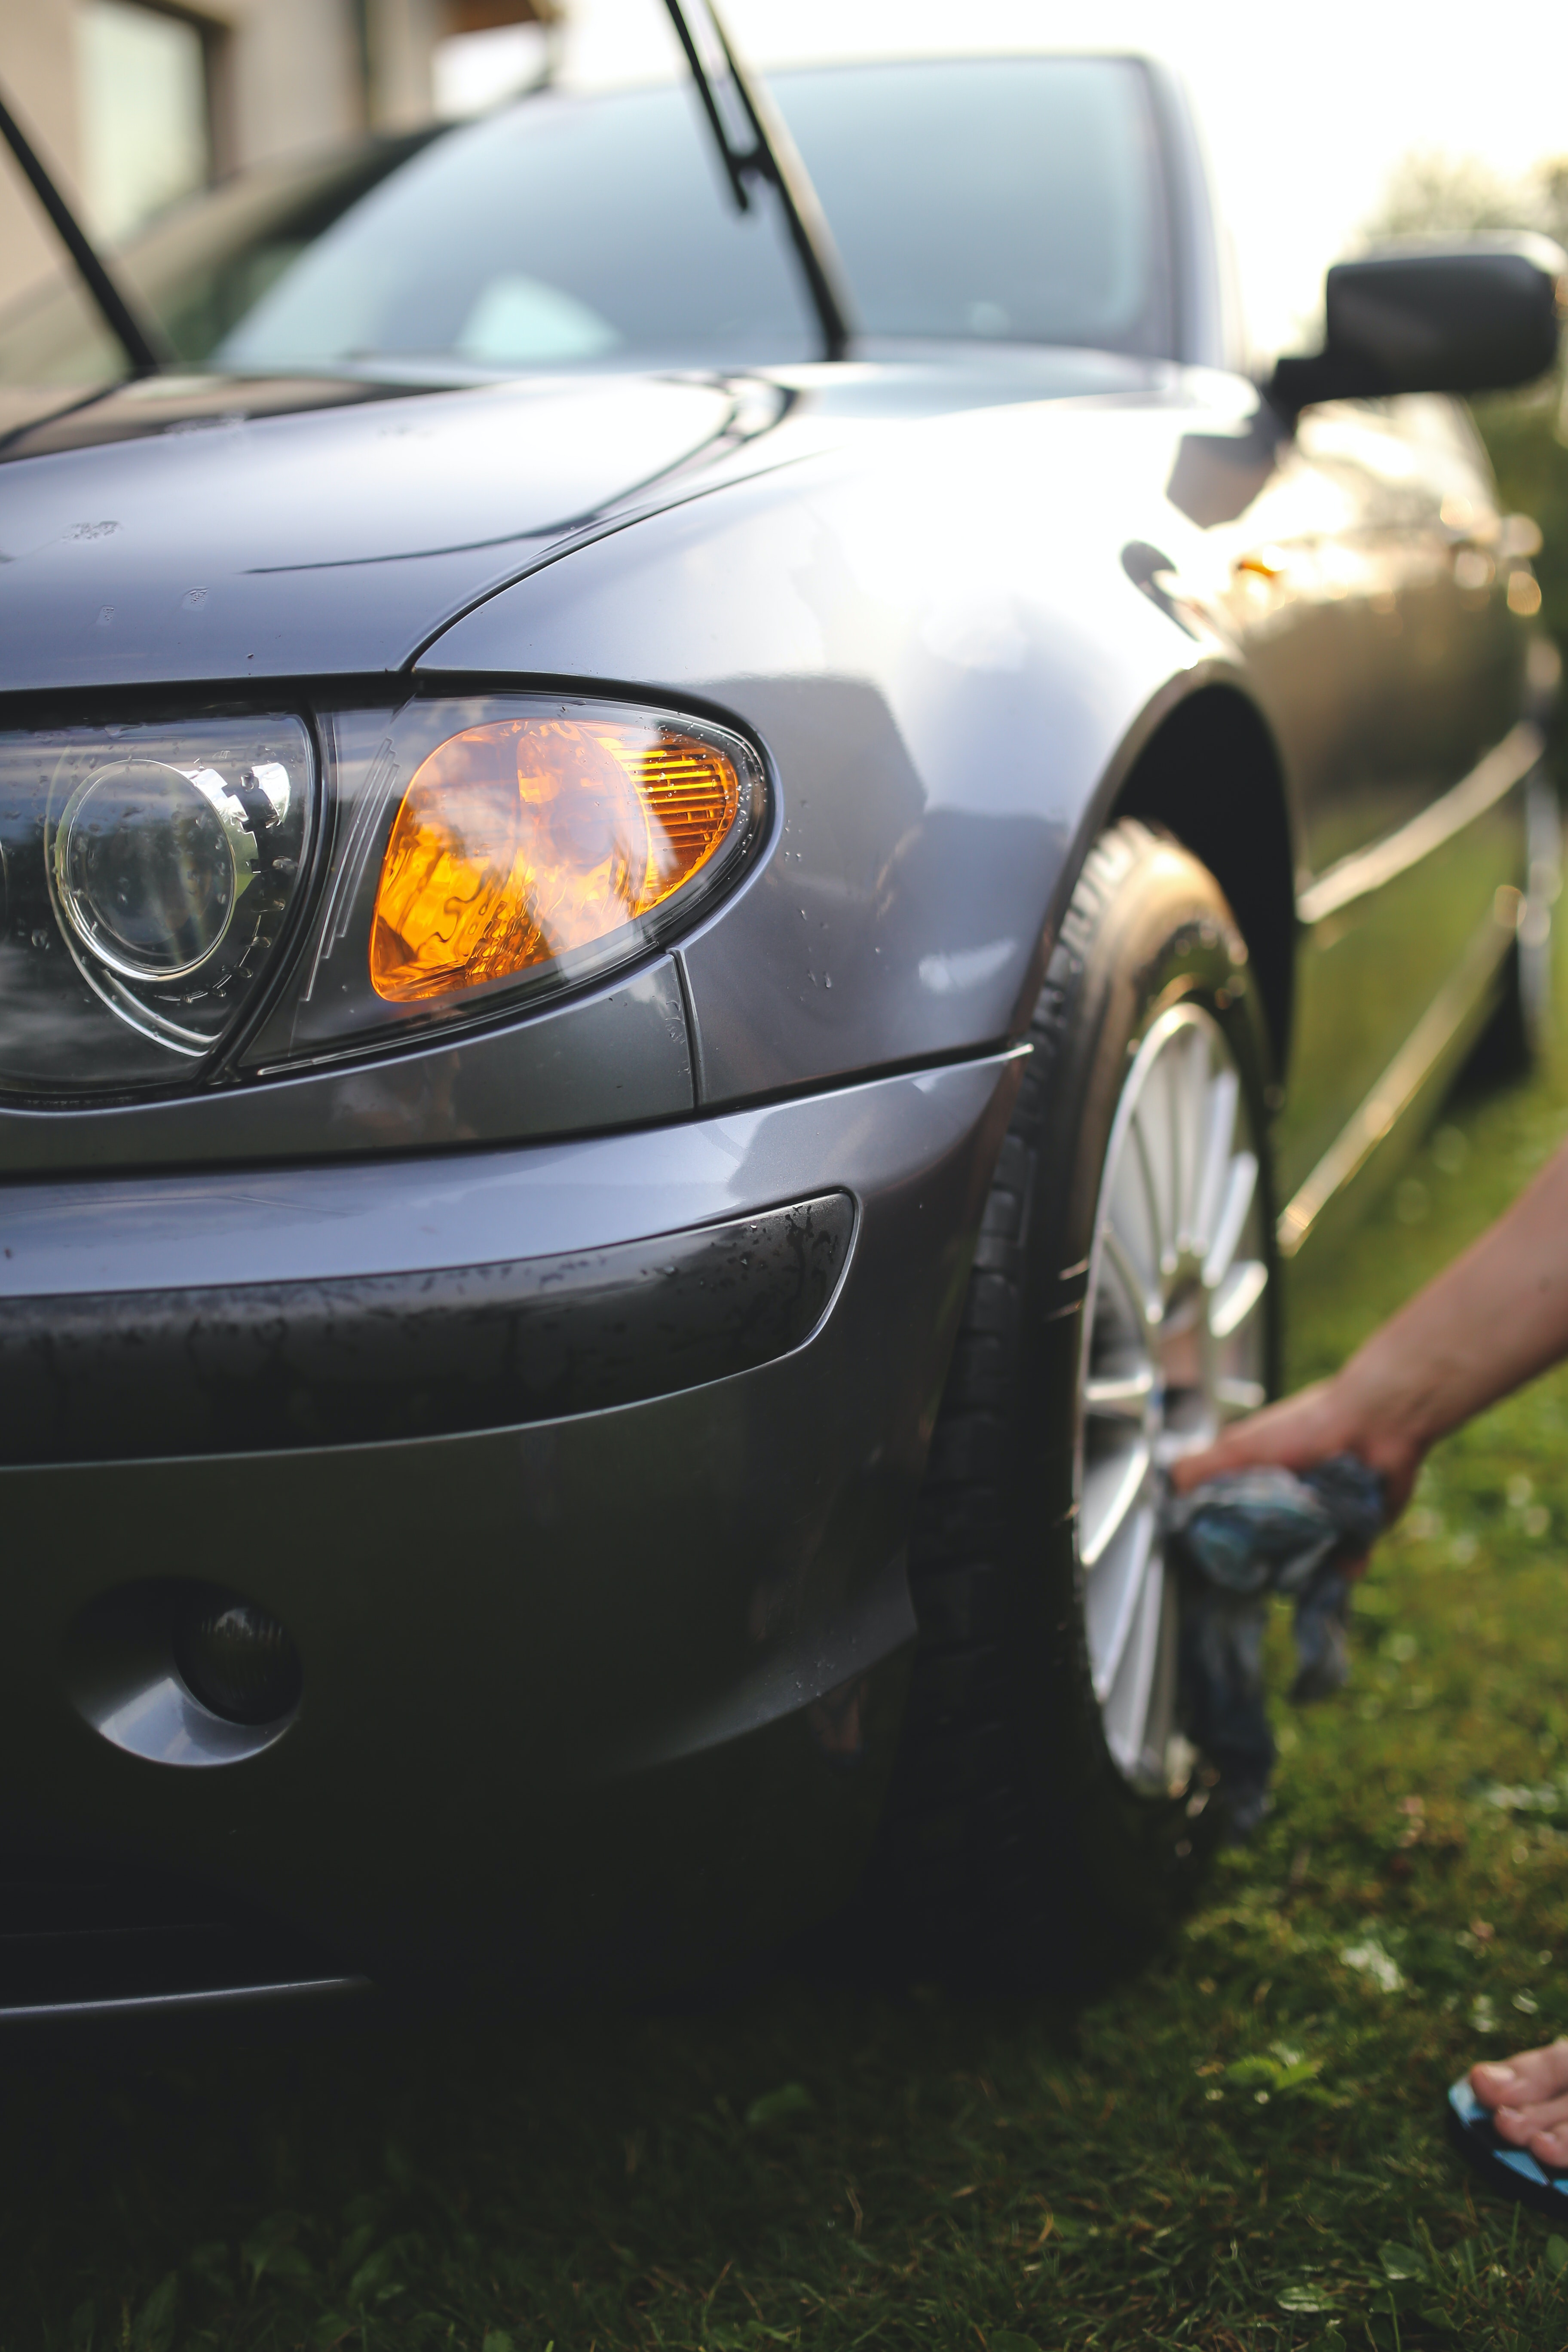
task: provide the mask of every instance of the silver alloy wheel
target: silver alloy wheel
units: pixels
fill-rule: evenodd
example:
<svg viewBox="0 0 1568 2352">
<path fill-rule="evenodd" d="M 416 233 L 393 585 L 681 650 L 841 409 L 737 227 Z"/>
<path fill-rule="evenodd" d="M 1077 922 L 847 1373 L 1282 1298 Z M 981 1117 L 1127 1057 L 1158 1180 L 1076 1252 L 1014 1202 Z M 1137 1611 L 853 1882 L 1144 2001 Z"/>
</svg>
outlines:
<svg viewBox="0 0 1568 2352">
<path fill-rule="evenodd" d="M 1157 1017 L 1130 1065 L 1108 1145 L 1090 1261 L 1079 1381 L 1075 1487 L 1089 1658 L 1108 1744 L 1120 1770 L 1142 1788 L 1180 1790 L 1194 1759 L 1176 1726 L 1177 1596 L 1166 1574 L 1156 1525 L 1161 1472 L 1178 1454 L 1208 1441 L 1222 1422 L 1263 1402 L 1268 1339 L 1262 1307 L 1268 1279 L 1255 1139 L 1236 1062 L 1220 1025 L 1203 1006 L 1184 1001 Z"/>
</svg>

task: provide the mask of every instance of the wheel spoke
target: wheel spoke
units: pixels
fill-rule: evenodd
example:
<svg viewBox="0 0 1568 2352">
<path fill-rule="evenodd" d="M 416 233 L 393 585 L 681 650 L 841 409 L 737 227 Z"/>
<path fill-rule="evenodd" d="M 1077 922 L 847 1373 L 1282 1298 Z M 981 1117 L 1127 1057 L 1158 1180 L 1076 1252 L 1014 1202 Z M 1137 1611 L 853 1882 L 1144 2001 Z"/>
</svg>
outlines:
<svg viewBox="0 0 1568 2352">
<path fill-rule="evenodd" d="M 1148 1765 L 1145 1754 L 1152 1687 L 1159 1661 L 1161 1630 L 1164 1611 L 1164 1580 L 1163 1563 L 1157 1555 L 1150 1554 L 1128 1624 L 1115 1676 L 1103 1703 L 1108 1746 L 1122 1770 L 1131 1777 Z"/>
<path fill-rule="evenodd" d="M 1090 1665 L 1097 1696 L 1103 1706 L 1115 1685 L 1138 1615 L 1154 1553 L 1155 1517 L 1152 1508 L 1145 1505 L 1128 1523 L 1121 1540 L 1089 1584 L 1086 1595 L 1086 1615 Z"/>
<path fill-rule="evenodd" d="M 1268 1286 L 1268 1267 L 1261 1260 L 1250 1259 L 1234 1263 L 1220 1285 L 1210 1312 L 1210 1328 L 1216 1339 L 1226 1339 L 1237 1331 L 1261 1301 Z"/>
<path fill-rule="evenodd" d="M 1218 1217 L 1215 1233 L 1203 1271 L 1203 1282 L 1211 1292 L 1218 1288 L 1230 1266 L 1258 1187 L 1258 1162 L 1251 1151 L 1239 1151 L 1232 1159 L 1222 1207 Z"/>
<path fill-rule="evenodd" d="M 1145 1346 L 1150 1348 L 1160 1320 L 1159 1300 L 1150 1297 L 1115 1226 L 1108 1222 L 1101 1230 L 1101 1245 L 1105 1261 L 1113 1271 L 1136 1320 L 1139 1335 Z"/>
<path fill-rule="evenodd" d="M 1162 1560 L 1152 1466 L 1210 1439 L 1217 1426 L 1263 1403 L 1268 1268 L 1259 1225 L 1259 1172 L 1239 1076 L 1219 1026 L 1202 1007 L 1184 1002 L 1161 1015 L 1140 1043 L 1117 1114 L 1104 1171 L 1080 1371 L 1078 1538 L 1089 1664 L 1110 1755 L 1135 1785 L 1167 1785 L 1166 1754 L 1180 1745 L 1176 1698 L 1180 1597 Z"/>
<path fill-rule="evenodd" d="M 1206 1257 L 1214 1244 L 1228 1172 L 1232 1164 L 1239 1084 L 1236 1072 L 1224 1068 L 1211 1080 L 1198 1205 L 1194 1218 L 1193 1242 L 1195 1252 Z"/>
<path fill-rule="evenodd" d="M 1161 1275 L 1167 1276 L 1175 1269 L 1176 1236 L 1180 1213 L 1180 1192 L 1175 1124 L 1169 1072 L 1163 1055 L 1149 1069 L 1133 1118 L 1132 1130 L 1140 1150 L 1159 1244 Z"/>
<path fill-rule="evenodd" d="M 1178 1255 L 1193 1250 L 1205 1165 L 1206 1118 L 1209 1087 L 1209 1049 L 1205 1034 L 1194 1028 L 1178 1039 L 1173 1056 L 1172 1098 L 1176 1183 L 1174 1224 Z"/>
<path fill-rule="evenodd" d="M 1154 1385 L 1153 1370 L 1146 1365 L 1134 1372 L 1091 1376 L 1084 1385 L 1084 1410 L 1088 1414 L 1142 1426 Z"/>
<path fill-rule="evenodd" d="M 1151 1240 L 1150 1275 L 1157 1278 L 1168 1250 L 1167 1234 L 1154 1162 L 1142 1124 L 1142 1108 L 1141 1104 L 1131 1120 L 1129 1133 L 1138 1173 L 1140 1192 Z"/>
<path fill-rule="evenodd" d="M 1094 1570 L 1114 1542 L 1143 1489 L 1152 1459 L 1150 1444 L 1141 1437 L 1131 1444 L 1084 1468 L 1079 1509 L 1079 1557 L 1086 1570 Z"/>
</svg>

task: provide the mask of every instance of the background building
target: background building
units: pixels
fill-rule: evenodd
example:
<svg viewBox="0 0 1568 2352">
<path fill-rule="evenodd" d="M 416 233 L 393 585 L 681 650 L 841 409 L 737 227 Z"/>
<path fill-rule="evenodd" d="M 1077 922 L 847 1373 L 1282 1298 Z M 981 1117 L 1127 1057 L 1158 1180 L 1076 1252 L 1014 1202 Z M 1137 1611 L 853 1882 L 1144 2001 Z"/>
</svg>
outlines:
<svg viewBox="0 0 1568 2352">
<path fill-rule="evenodd" d="M 228 172 L 288 152 L 351 139 L 368 128 L 395 130 L 472 110 L 538 73 L 559 12 L 558 0 L 211 0 L 174 8 L 155 0 L 0 0 L 0 89 L 90 233 L 110 245 L 156 211 Z M 0 148 L 0 301 L 59 264 L 58 247 L 6 151 Z"/>
</svg>

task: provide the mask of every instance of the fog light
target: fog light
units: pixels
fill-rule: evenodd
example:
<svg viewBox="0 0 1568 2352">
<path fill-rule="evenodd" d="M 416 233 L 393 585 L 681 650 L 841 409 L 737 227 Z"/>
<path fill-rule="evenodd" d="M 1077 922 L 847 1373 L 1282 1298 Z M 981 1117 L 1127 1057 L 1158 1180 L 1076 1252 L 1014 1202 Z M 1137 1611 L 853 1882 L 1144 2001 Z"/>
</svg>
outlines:
<svg viewBox="0 0 1568 2352">
<path fill-rule="evenodd" d="M 182 1612 L 175 1630 L 174 1653 L 178 1671 L 193 1696 L 214 1714 L 233 1722 L 252 1725 L 274 1722 L 289 1714 L 297 1704 L 302 1685 L 302 1670 L 296 1648 L 283 1626 L 265 1610 L 233 1595 L 208 1589 L 196 1592 Z"/>
</svg>

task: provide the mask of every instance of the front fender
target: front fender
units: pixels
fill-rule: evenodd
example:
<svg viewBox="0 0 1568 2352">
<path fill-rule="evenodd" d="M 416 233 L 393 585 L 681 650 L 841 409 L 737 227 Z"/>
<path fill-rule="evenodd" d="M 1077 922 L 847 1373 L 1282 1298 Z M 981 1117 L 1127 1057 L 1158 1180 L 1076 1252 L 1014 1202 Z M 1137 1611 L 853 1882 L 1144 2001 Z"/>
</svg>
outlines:
<svg viewBox="0 0 1568 2352">
<path fill-rule="evenodd" d="M 1156 404 L 1040 404 L 883 428 L 863 445 L 736 485 L 582 546 L 497 594 L 437 637 L 418 664 L 420 681 L 542 679 L 713 710 L 750 730 L 767 758 L 775 799 L 771 839 L 744 888 L 679 947 L 694 1026 L 699 1099 L 718 1104 L 982 1047 L 1017 1034 L 1028 1018 L 1053 921 L 1115 783 L 1155 713 L 1212 672 L 1221 648 L 1140 591 L 1121 550 L 1174 521 L 1157 488 L 1168 471 L 1172 420 Z"/>
</svg>

